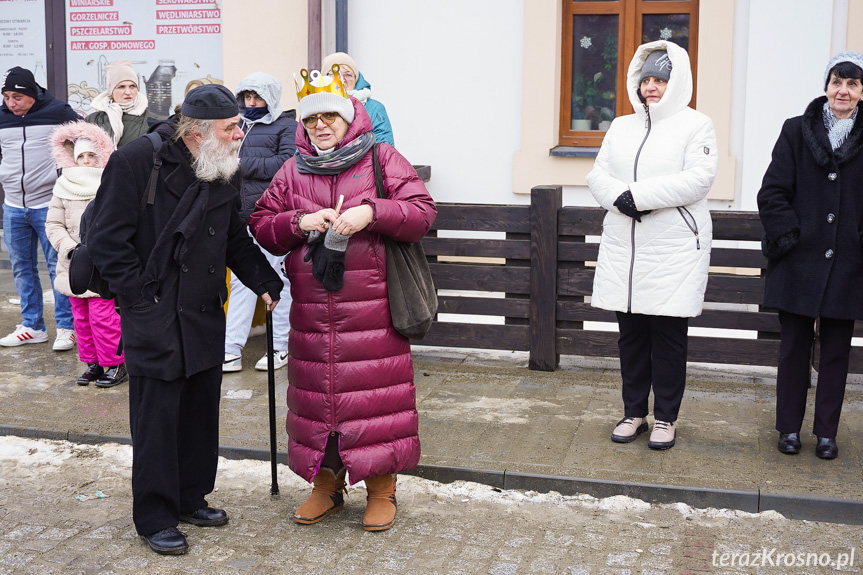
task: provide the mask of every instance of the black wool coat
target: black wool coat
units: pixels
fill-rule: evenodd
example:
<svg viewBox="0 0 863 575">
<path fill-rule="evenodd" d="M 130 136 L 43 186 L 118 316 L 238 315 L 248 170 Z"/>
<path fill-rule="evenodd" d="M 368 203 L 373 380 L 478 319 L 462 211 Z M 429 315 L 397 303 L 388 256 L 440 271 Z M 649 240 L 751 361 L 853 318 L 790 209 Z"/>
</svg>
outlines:
<svg viewBox="0 0 863 575">
<path fill-rule="evenodd" d="M 239 197 L 235 183 L 203 183 L 196 179 L 191 164 L 191 155 L 182 140 L 173 142 L 173 123 L 162 123 L 155 130 L 165 141 L 159 153 L 163 161 L 159 174 L 154 204 L 142 208 L 141 203 L 153 166 L 153 147 L 147 138 L 137 139 L 113 153 L 105 169 L 88 225 L 86 243 L 95 265 L 116 296 L 120 311 L 127 368 L 130 374 L 165 380 L 186 377 L 221 364 L 224 356 L 225 316 L 223 306 L 227 298 L 226 266 L 230 267 L 247 286 L 258 295 L 268 292 L 274 300 L 279 298 L 282 282 L 250 237 L 239 214 Z"/>
<path fill-rule="evenodd" d="M 822 117 L 822 107 L 827 98 L 822 96 L 809 104 L 803 116 L 791 118 L 784 123 L 758 195 L 759 214 L 765 231 L 762 248 L 768 262 L 764 306 L 806 316 L 842 319 L 863 319 L 863 162 L 863 114 L 859 114 L 850 135 L 839 149 L 832 151 Z"/>
</svg>

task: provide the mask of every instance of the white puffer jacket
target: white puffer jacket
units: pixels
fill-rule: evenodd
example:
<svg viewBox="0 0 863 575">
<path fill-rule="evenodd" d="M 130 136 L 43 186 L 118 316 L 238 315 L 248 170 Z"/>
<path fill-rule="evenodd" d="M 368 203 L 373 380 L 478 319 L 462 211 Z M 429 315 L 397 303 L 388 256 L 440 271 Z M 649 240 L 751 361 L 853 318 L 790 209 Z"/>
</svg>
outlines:
<svg viewBox="0 0 863 575">
<path fill-rule="evenodd" d="M 701 313 L 707 281 L 712 235 L 712 226 L 706 198 L 715 177 L 718 161 L 714 128 L 710 118 L 688 107 L 692 94 L 692 79 L 688 54 L 676 44 L 664 40 L 644 44 L 638 49 L 628 70 L 627 89 L 635 114 L 616 118 L 608 131 L 587 182 L 595 199 L 606 211 L 592 295 L 592 305 L 603 309 L 649 315 L 693 317 Z M 663 98 L 649 107 L 649 116 L 637 93 L 642 66 L 649 53 L 658 49 L 666 49 L 673 67 Z M 638 222 L 620 212 L 612 203 L 629 188 L 638 210 L 653 210 Z"/>
</svg>

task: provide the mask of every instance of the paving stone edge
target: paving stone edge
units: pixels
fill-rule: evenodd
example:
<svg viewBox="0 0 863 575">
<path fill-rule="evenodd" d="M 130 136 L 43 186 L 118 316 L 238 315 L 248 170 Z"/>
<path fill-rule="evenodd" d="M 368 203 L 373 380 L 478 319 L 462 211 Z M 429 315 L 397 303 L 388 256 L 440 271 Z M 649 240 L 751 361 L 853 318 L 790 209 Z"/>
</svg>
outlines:
<svg viewBox="0 0 863 575">
<path fill-rule="evenodd" d="M 622 482 L 609 480 L 578 478 L 448 466 L 420 464 L 406 474 L 446 483 L 462 480 L 484 484 L 498 489 L 534 491 L 544 493 L 554 491 L 565 495 L 586 494 L 598 498 L 623 495 L 643 500 L 650 503 L 683 503 L 696 508 L 725 508 L 753 513 L 772 510 L 790 519 L 861 525 L 863 521 L 863 501 L 846 499 L 822 498 L 808 494 L 771 492 L 763 489 L 747 491 Z M 131 437 L 52 430 L 6 425 L 0 425 L 0 436 L 10 435 L 36 439 L 62 440 L 83 444 L 115 443 L 131 445 Z M 225 458 L 269 461 L 269 450 L 222 445 L 218 453 Z M 287 464 L 287 453 L 281 452 L 276 455 L 278 463 Z"/>
</svg>

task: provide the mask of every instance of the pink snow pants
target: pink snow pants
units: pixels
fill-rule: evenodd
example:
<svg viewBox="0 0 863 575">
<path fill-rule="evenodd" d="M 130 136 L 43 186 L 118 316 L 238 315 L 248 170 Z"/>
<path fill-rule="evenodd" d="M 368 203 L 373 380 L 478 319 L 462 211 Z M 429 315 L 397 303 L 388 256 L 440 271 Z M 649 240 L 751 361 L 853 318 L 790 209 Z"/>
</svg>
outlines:
<svg viewBox="0 0 863 575">
<path fill-rule="evenodd" d="M 80 361 L 87 363 L 97 363 L 103 367 L 111 367 L 124 363 L 124 355 L 117 352 L 121 334 L 121 319 L 115 308 L 114 301 L 96 297 L 88 298 L 70 297 Z"/>
</svg>

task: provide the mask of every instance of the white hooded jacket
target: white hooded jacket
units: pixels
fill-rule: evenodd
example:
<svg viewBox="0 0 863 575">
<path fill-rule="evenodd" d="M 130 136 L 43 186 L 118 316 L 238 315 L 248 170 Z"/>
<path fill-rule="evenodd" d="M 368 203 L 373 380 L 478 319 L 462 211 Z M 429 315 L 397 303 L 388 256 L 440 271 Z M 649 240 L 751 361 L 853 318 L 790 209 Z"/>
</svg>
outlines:
<svg viewBox="0 0 863 575">
<path fill-rule="evenodd" d="M 656 41 L 639 47 L 628 69 L 627 89 L 635 114 L 615 118 L 605 137 L 593 169 L 586 178 L 594 199 L 606 210 L 593 288 L 592 305 L 602 309 L 649 315 L 693 317 L 701 314 L 707 281 L 712 235 L 712 225 L 706 198 L 714 180 L 718 162 L 715 132 L 710 118 L 688 107 L 692 94 L 692 76 L 687 52 L 672 42 Z M 672 71 L 663 98 L 646 110 L 637 93 L 642 66 L 651 51 L 665 49 L 672 63 Z M 637 210 L 653 210 L 638 222 L 620 212 L 612 203 L 627 189 L 631 191 Z"/>
</svg>

